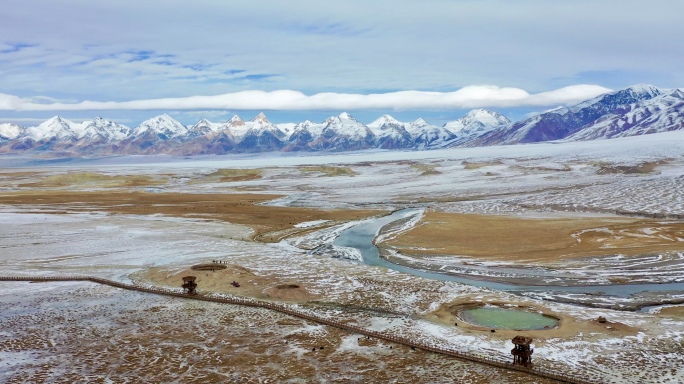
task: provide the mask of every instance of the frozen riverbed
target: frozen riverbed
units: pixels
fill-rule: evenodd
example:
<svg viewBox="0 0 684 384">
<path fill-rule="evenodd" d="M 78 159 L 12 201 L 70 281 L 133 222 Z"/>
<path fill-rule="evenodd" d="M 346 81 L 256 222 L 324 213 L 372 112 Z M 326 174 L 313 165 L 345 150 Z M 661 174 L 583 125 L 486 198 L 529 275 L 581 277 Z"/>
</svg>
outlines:
<svg viewBox="0 0 684 384">
<path fill-rule="evenodd" d="M 376 238 L 391 236 L 392 232 L 404 230 L 414 224 L 423 211 L 418 209 L 404 209 L 374 220 L 367 220 L 342 230 L 323 230 L 318 233 L 321 242 L 312 253 L 360 261 L 369 266 L 379 266 L 433 280 L 458 282 L 472 286 L 512 292 L 531 297 L 584 305 L 633 310 L 652 305 L 684 301 L 684 286 L 679 269 L 684 265 L 680 251 L 670 263 L 663 262 L 663 257 L 658 257 L 656 262 L 634 257 L 624 261 L 630 265 L 623 267 L 625 274 L 638 274 L 645 282 L 638 284 L 620 284 L 601 279 L 601 271 L 610 276 L 622 268 L 611 259 L 605 260 L 598 257 L 591 270 L 586 270 L 586 260 L 581 267 L 560 267 L 556 269 L 529 266 L 525 268 L 497 263 L 482 263 L 479 267 L 472 262 L 439 266 L 444 262 L 443 258 L 435 260 L 413 259 L 390 252 L 391 257 L 381 257 L 379 249 L 375 245 Z M 649 283 L 649 278 L 658 281 L 664 275 L 669 276 L 676 281 Z M 397 222 L 404 222 L 402 226 L 383 232 L 383 228 L 390 227 Z M 611 264 L 607 271 L 597 270 L 597 266 Z M 657 268 L 656 263 L 662 263 L 664 269 Z M 538 284 L 530 285 L 533 281 Z"/>
</svg>

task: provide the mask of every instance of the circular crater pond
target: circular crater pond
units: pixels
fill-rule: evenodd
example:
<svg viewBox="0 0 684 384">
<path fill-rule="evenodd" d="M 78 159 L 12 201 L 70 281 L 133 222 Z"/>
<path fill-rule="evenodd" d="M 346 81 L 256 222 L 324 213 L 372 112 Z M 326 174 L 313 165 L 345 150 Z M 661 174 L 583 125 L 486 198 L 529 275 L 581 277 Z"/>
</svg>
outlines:
<svg viewBox="0 0 684 384">
<path fill-rule="evenodd" d="M 541 314 L 520 309 L 495 307 L 488 306 L 461 310 L 458 315 L 465 321 L 474 325 L 495 329 L 522 330 L 539 330 L 555 328 L 559 325 L 559 320 L 551 316 Z"/>
</svg>

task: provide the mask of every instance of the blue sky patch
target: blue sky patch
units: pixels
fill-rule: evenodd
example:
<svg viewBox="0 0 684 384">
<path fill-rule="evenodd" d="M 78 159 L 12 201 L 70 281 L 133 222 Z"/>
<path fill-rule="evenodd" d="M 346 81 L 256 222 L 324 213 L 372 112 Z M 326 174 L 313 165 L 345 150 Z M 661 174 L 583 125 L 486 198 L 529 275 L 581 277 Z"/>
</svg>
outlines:
<svg viewBox="0 0 684 384">
<path fill-rule="evenodd" d="M 21 43 L 5 43 L 11 47 L 6 49 L 0 50 L 0 53 L 4 54 L 18 52 L 24 49 L 33 47 L 37 46 L 35 44 Z"/>
</svg>

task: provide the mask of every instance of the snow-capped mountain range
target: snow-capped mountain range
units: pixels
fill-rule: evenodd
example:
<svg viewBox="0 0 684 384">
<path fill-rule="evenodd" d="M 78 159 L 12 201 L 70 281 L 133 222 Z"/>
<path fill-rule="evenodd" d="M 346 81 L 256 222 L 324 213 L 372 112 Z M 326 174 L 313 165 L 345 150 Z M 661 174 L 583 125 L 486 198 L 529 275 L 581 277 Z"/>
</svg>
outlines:
<svg viewBox="0 0 684 384">
<path fill-rule="evenodd" d="M 497 113 L 476 109 L 463 118 L 449 124 L 460 127 L 463 132 L 455 133 L 445 127 L 434 126 L 421 119 L 408 123 L 400 122 L 387 114 L 366 126 L 345 112 L 317 124 L 308 120 L 298 124 L 272 124 L 263 112 L 247 122 L 237 115 L 225 122 L 216 123 L 203 119 L 190 126 L 185 126 L 168 115 L 160 115 L 147 120 L 133 129 L 101 118 L 77 123 L 56 116 L 35 127 L 24 128 L 13 124 L 0 124 L 0 153 L 52 151 L 63 154 L 154 154 L 165 153 L 181 155 L 235 153 L 273 151 L 343 151 L 375 148 L 392 149 L 425 149 L 446 147 L 463 138 L 471 131 L 493 129 L 509 121 Z"/>
<path fill-rule="evenodd" d="M 412 122 L 401 122 L 386 114 L 368 124 L 363 124 L 347 113 L 332 116 L 319 124 L 308 120 L 300 123 L 272 124 L 262 112 L 248 122 L 236 115 L 228 121 L 218 123 L 203 119 L 187 127 L 166 114 L 154 117 L 133 128 L 100 118 L 77 123 L 56 116 L 35 127 L 23 127 L 13 124 L 0 124 L 0 153 L 37 153 L 49 151 L 62 156 L 130 154 L 169 154 L 184 155 L 279 151 L 344 151 L 376 148 L 387 149 L 413 149 L 417 150 L 467 146 L 482 146 L 559 140 L 572 141 L 606 139 L 684 129 L 684 91 L 680 89 L 662 89 L 647 85 L 638 85 L 621 90 L 605 94 L 569 107 L 557 108 L 517 122 L 512 122 L 500 113 L 479 109 L 470 111 L 466 116 L 440 126 L 432 125 L 420 118 Z"/>
</svg>

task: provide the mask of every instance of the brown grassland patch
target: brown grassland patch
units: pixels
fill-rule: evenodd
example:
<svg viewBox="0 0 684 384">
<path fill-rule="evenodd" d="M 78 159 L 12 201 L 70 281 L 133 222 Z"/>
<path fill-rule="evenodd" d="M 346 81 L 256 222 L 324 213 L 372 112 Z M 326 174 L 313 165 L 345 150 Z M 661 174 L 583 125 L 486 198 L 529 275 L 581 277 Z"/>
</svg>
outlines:
<svg viewBox="0 0 684 384">
<path fill-rule="evenodd" d="M 534 219 L 515 217 L 427 212 L 420 224 L 397 237 L 383 244 L 410 255 L 461 255 L 496 260 L 523 261 L 528 260 L 552 262 L 562 258 L 582 257 L 609 254 L 637 255 L 652 252 L 684 249 L 684 242 L 677 239 L 684 238 L 684 226 L 682 222 L 618 217 L 614 218 L 554 218 Z"/>
<path fill-rule="evenodd" d="M 7 169 L 0 172 L 0 177 L 9 177 L 14 178 L 21 177 L 25 177 L 41 175 L 44 173 L 37 171 L 15 171 L 11 169 Z"/>
<path fill-rule="evenodd" d="M 655 172 L 657 166 L 668 163 L 666 161 L 660 161 L 656 162 L 647 162 L 636 165 L 619 165 L 602 163 L 598 163 L 599 168 L 596 173 L 599 174 L 649 174 Z"/>
<path fill-rule="evenodd" d="M 662 308 L 658 313 L 660 315 L 668 317 L 683 318 L 684 318 L 684 305 L 677 305 L 679 306 L 674 306 Z"/>
<path fill-rule="evenodd" d="M 199 292 L 215 292 L 228 293 L 261 299 L 275 299 L 292 302 L 304 302 L 316 299 L 316 295 L 310 293 L 305 283 L 296 281 L 296 278 L 285 280 L 269 275 L 258 275 L 247 268 L 234 264 L 215 264 L 216 268 L 212 270 L 205 270 L 199 271 L 192 267 L 178 271 L 170 272 L 166 268 L 154 267 L 139 273 L 135 276 L 156 285 L 180 287 L 183 276 L 195 276 Z M 239 283 L 239 287 L 232 286 L 233 281 Z"/>
<path fill-rule="evenodd" d="M 425 176 L 432 175 L 441 174 L 441 172 L 436 170 L 437 166 L 433 164 L 416 163 L 412 164 L 411 163 L 411 168 L 415 169 L 421 172 L 421 176 Z"/>
<path fill-rule="evenodd" d="M 309 174 L 314 173 L 320 173 L 322 177 L 347 176 L 355 176 L 356 172 L 349 167 L 345 166 L 303 166 L 298 169 L 303 173 Z"/>
<path fill-rule="evenodd" d="M 69 187 L 110 188 L 122 187 L 153 186 L 160 185 L 169 181 L 166 177 L 157 178 L 146 175 L 109 175 L 93 172 L 69 172 L 69 173 L 50 175 L 46 176 L 40 181 L 29 183 L 19 184 L 20 187 L 41 187 L 50 188 Z"/>
<path fill-rule="evenodd" d="M 224 169 L 219 169 L 205 176 L 202 180 L 202 182 L 210 181 L 212 180 L 222 182 L 244 181 L 251 180 L 260 179 L 262 176 L 262 169 L 234 169 L 226 168 Z"/>
<path fill-rule="evenodd" d="M 271 238 L 267 233 L 290 230 L 290 236 L 303 229 L 293 227 L 300 222 L 323 220 L 337 221 L 356 220 L 379 214 L 381 211 L 359 210 L 325 210 L 315 209 L 265 206 L 257 204 L 282 196 L 265 194 L 209 194 L 125 192 L 103 191 L 91 192 L 56 190 L 54 191 L 34 191 L 10 192 L 0 195 L 0 204 L 30 206 L 73 211 L 101 211 L 119 214 L 160 214 L 180 217 L 210 219 L 220 220 L 248 226 L 255 231 L 254 237 L 259 236 L 259 240 L 264 242 L 277 241 L 283 237 Z"/>
<path fill-rule="evenodd" d="M 464 164 L 465 169 L 470 170 L 481 169 L 479 168 L 494 166 L 498 165 L 502 165 L 503 163 L 499 161 L 489 162 L 475 162 L 463 161 L 463 166 Z"/>
</svg>

